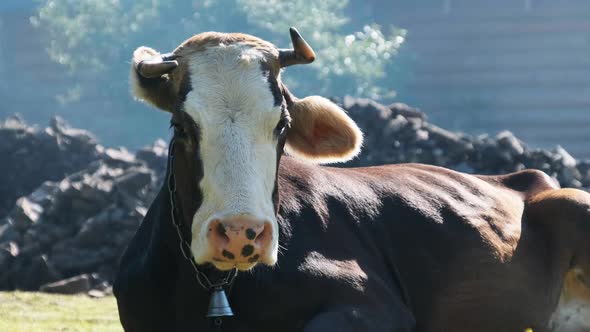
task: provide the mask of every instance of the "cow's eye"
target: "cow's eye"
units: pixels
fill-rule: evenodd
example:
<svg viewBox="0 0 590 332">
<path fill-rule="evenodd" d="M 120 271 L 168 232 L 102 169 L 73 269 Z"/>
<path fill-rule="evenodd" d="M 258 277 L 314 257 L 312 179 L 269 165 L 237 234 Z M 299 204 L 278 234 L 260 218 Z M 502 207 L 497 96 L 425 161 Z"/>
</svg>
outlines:
<svg viewBox="0 0 590 332">
<path fill-rule="evenodd" d="M 175 137 L 182 139 L 186 137 L 186 132 L 184 128 L 181 124 L 173 122 L 171 123 L 171 127 L 173 127 Z"/>
<path fill-rule="evenodd" d="M 289 122 L 287 118 L 282 118 L 278 123 L 274 130 L 275 135 L 278 137 L 279 137 L 285 134 L 289 124 Z"/>
</svg>

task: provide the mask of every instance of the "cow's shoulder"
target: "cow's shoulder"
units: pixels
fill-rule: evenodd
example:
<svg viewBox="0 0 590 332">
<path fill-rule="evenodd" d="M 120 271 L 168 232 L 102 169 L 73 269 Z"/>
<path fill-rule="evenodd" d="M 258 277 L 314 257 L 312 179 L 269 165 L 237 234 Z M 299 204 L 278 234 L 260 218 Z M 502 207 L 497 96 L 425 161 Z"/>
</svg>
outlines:
<svg viewBox="0 0 590 332">
<path fill-rule="evenodd" d="M 533 197 L 539 193 L 547 190 L 558 189 L 560 188 L 558 182 L 542 171 L 537 169 L 526 169 L 521 171 L 511 173 L 503 175 L 493 176 L 479 176 L 484 180 L 509 189 L 522 193 L 526 199 Z"/>
</svg>

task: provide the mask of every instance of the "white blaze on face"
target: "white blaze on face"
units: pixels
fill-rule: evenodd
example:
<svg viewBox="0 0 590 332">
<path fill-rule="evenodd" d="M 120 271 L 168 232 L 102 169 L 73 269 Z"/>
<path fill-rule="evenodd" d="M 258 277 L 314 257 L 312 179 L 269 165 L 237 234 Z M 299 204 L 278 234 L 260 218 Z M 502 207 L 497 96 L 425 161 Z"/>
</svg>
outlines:
<svg viewBox="0 0 590 332">
<path fill-rule="evenodd" d="M 202 161 L 204 176 L 200 184 L 203 195 L 202 204 L 193 218 L 192 231 L 192 250 L 197 262 L 202 263 L 209 255 L 206 238 L 208 225 L 211 220 L 246 215 L 261 221 L 270 221 L 273 225 L 273 234 L 272 247 L 259 261 L 273 264 L 276 259 L 278 243 L 278 227 L 274 213 L 272 198 L 276 175 L 277 139 L 273 132 L 281 116 L 280 106 L 274 106 L 274 101 L 266 75 L 262 70 L 260 62 L 263 58 L 263 54 L 254 48 L 241 44 L 232 44 L 210 47 L 201 52 L 194 53 L 189 61 L 189 68 L 192 90 L 187 96 L 184 109 L 195 121 L 200 129 L 199 157 Z"/>
</svg>

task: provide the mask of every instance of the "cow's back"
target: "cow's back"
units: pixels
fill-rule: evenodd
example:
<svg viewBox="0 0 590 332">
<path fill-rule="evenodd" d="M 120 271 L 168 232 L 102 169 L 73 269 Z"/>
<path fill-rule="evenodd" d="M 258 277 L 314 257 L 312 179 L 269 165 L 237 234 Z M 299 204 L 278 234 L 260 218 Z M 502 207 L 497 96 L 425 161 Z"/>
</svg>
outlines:
<svg viewBox="0 0 590 332">
<path fill-rule="evenodd" d="M 358 223 L 367 225 L 354 230 L 367 236 L 360 236 L 373 242 L 365 247 L 378 247 L 388 261 L 399 272 L 403 290 L 416 317 L 419 331 L 448 331 L 460 321 L 466 330 L 497 331 L 527 328 L 533 321 L 543 325 L 558 298 L 559 288 L 546 269 L 552 264 L 546 251 L 547 233 L 540 232 L 523 220 L 527 200 L 542 191 L 557 188 L 551 179 L 540 171 L 529 170 L 502 176 L 473 176 L 438 167 L 416 164 L 406 164 L 347 169 L 310 166 L 287 159 L 281 169 L 281 204 L 285 213 L 303 206 L 313 206 L 318 214 L 328 213 L 326 228 L 338 227 L 338 208 L 347 210 Z"/>
</svg>

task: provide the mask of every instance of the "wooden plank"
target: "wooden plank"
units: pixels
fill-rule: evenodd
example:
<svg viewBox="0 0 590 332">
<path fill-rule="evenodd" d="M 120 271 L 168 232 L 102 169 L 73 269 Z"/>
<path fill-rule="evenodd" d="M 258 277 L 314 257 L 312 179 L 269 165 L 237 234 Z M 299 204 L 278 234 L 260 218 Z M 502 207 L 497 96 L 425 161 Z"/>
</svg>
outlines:
<svg viewBox="0 0 590 332">
<path fill-rule="evenodd" d="M 572 100 L 564 100 L 556 98 L 541 98 L 533 100 L 513 101 L 515 100 L 502 100 L 500 99 L 492 101 L 474 99 L 456 103 L 443 103 L 442 100 L 429 100 L 419 99 L 414 102 L 415 106 L 425 110 L 430 109 L 439 109 L 446 108 L 455 110 L 458 112 L 463 111 L 468 112 L 476 108 L 488 110 L 505 110 L 525 112 L 529 111 L 532 112 L 539 109 L 553 109 L 557 110 L 562 109 L 587 109 L 590 115 L 590 96 L 580 96 Z"/>
<path fill-rule="evenodd" d="M 406 82 L 403 88 L 408 91 L 421 91 L 419 90 L 427 91 L 438 90 L 438 89 L 461 92 L 464 90 L 475 89 L 488 89 L 517 88 L 526 88 L 533 87 L 541 89 L 558 87 L 559 88 L 575 87 L 584 86 L 588 86 L 590 78 L 586 78 L 578 80 L 565 79 L 563 80 L 541 81 L 536 81 L 533 83 L 529 81 L 483 81 L 477 80 L 477 77 L 472 77 L 468 80 L 456 81 L 446 81 L 442 78 L 436 81 L 414 80 Z"/>
<path fill-rule="evenodd" d="M 494 30 L 485 30 L 479 29 L 474 26 L 467 26 L 459 31 L 458 30 L 432 28 L 428 30 L 422 30 L 414 28 L 409 28 L 406 38 L 407 41 L 416 40 L 420 40 L 423 42 L 429 42 L 435 40 L 445 40 L 449 42 L 474 41 L 491 42 L 508 38 L 542 38 L 548 36 L 554 38 L 568 38 L 576 34 L 583 36 L 586 31 L 590 31 L 590 20 L 588 23 L 572 24 L 565 25 L 558 28 L 541 27 L 537 30 L 525 27 L 512 30 L 501 28 Z"/>
<path fill-rule="evenodd" d="M 495 22 L 500 24 L 522 20 L 529 22 L 549 22 L 562 21 L 566 19 L 577 21 L 586 19 L 590 10 L 586 9 L 572 8 L 569 7 L 550 11 L 533 11 L 529 12 L 513 11 L 500 12 L 478 11 L 462 13 L 456 11 L 445 15 L 441 10 L 432 13 L 421 11 L 402 10 L 396 8 L 389 12 L 384 12 L 380 11 L 373 16 L 380 25 L 385 26 L 393 25 L 411 30 L 416 27 L 426 25 L 435 26 L 450 23 L 475 25 L 473 24 Z"/>
<path fill-rule="evenodd" d="M 496 126 L 500 124 L 521 127 L 527 127 L 544 126 L 548 124 L 559 125 L 569 125 L 582 127 L 585 131 L 590 123 L 590 118 L 588 115 L 588 109 L 556 108 L 532 109 L 524 112 L 507 109 L 488 109 L 481 107 L 472 107 L 468 110 L 462 110 L 442 104 L 436 108 L 420 108 L 430 117 L 434 120 L 449 123 L 445 118 L 450 117 L 455 119 L 457 115 L 463 115 L 466 120 L 469 121 L 485 123 L 485 125 Z M 464 122 L 461 118 L 459 122 Z"/>
<path fill-rule="evenodd" d="M 518 64 L 529 66 L 542 66 L 560 63 L 567 63 L 570 65 L 575 65 L 586 66 L 590 65 L 590 56 L 584 56 L 567 52 L 556 52 L 546 53 L 537 53 L 532 56 L 529 54 L 513 54 L 491 53 L 470 56 L 466 55 L 462 57 L 448 56 L 442 56 L 438 57 L 436 53 L 430 54 L 423 54 L 417 55 L 413 61 L 413 66 L 441 66 L 452 65 L 456 66 L 461 65 L 474 67 L 482 65 L 484 66 L 492 64 L 498 66 L 514 66 Z"/>
<path fill-rule="evenodd" d="M 572 34 L 565 38 L 561 36 L 549 36 L 523 39 L 518 36 L 512 36 L 490 40 L 478 37 L 470 38 L 467 37 L 460 40 L 432 39 L 433 40 L 419 40 L 408 38 L 407 43 L 402 47 L 402 52 L 407 51 L 420 54 L 435 54 L 438 56 L 456 56 L 454 57 L 480 55 L 492 52 L 506 54 L 530 54 L 560 52 L 569 52 L 581 54 L 590 54 L 590 41 L 587 37 L 587 33 L 578 33 Z"/>
<path fill-rule="evenodd" d="M 508 117 L 504 119 L 490 119 L 486 120 L 486 124 L 490 127 L 505 128 L 512 128 L 520 131 L 523 130 L 528 130 L 540 133 L 552 130 L 563 131 L 570 131 L 583 133 L 590 138 L 590 134 L 587 129 L 590 127 L 590 120 L 587 116 L 583 121 L 567 121 L 562 119 L 555 113 L 552 118 L 540 119 L 535 118 L 533 119 L 523 119 L 515 120 Z"/>
<path fill-rule="evenodd" d="M 396 0 L 383 0 L 379 1 L 374 1 L 375 14 L 381 14 L 380 17 L 392 16 L 393 22 L 414 22 L 422 18 L 425 20 L 418 23 L 430 22 L 438 18 L 482 19 L 488 17 L 498 18 L 500 17 L 531 16 L 551 17 L 552 16 L 573 16 L 590 11 L 590 4 L 586 1 L 571 2 L 565 3 L 560 1 L 548 2 L 531 1 L 531 6 L 527 7 L 525 1 L 514 0 L 502 2 L 485 0 L 468 0 L 459 2 L 456 0 L 449 1 L 450 5 L 445 6 L 444 1 L 412 1 L 408 2 Z"/>
<path fill-rule="evenodd" d="M 422 72 L 419 76 L 413 76 L 410 82 L 416 81 L 419 82 L 429 82 L 429 84 L 441 83 L 445 84 L 450 81 L 458 83 L 464 82 L 469 84 L 474 81 L 483 82 L 508 82 L 529 82 L 532 87 L 537 82 L 558 82 L 570 80 L 578 82 L 582 82 L 586 81 L 590 84 L 590 72 L 581 69 L 590 68 L 590 66 L 579 66 L 578 68 L 574 68 L 567 70 L 540 70 L 536 71 L 526 70 L 511 70 L 493 71 L 471 72 L 450 72 L 443 75 L 436 73 L 431 74 Z"/>
<path fill-rule="evenodd" d="M 514 128 L 506 127 L 511 131 L 515 132 L 518 136 L 526 138 L 526 142 L 543 143 L 561 144 L 565 142 L 588 142 L 590 139 L 590 134 L 588 131 L 576 130 L 557 130 L 560 128 L 553 128 L 556 130 L 546 130 L 542 132 L 535 128 Z"/>
<path fill-rule="evenodd" d="M 477 74 L 488 72 L 499 72 L 508 71 L 512 72 L 533 71 L 537 72 L 542 71 L 588 71 L 590 68 L 590 61 L 578 63 L 557 62 L 544 64 L 534 63 L 487 63 L 483 64 L 459 63 L 444 65 L 442 66 L 437 63 L 432 62 L 428 64 L 413 62 L 411 68 L 413 75 L 429 74 L 444 75 L 452 73 Z"/>
<path fill-rule="evenodd" d="M 438 92 L 428 93 L 423 93 L 419 90 L 412 93 L 418 97 L 414 100 L 414 104 L 424 107 L 433 108 L 443 108 L 464 111 L 468 111 L 473 108 L 478 108 L 487 110 L 500 111 L 508 110 L 512 112 L 518 112 L 525 113 L 529 111 L 534 113 L 546 110 L 556 111 L 555 107 L 561 112 L 572 111 L 583 111 L 586 118 L 590 119 L 590 105 L 587 99 L 580 100 L 578 96 L 582 95 L 573 93 L 569 94 L 547 93 L 542 92 L 525 94 L 511 93 L 492 95 L 492 91 L 487 95 L 471 94 L 463 93 L 459 91 L 453 91 L 443 90 Z"/>
</svg>

